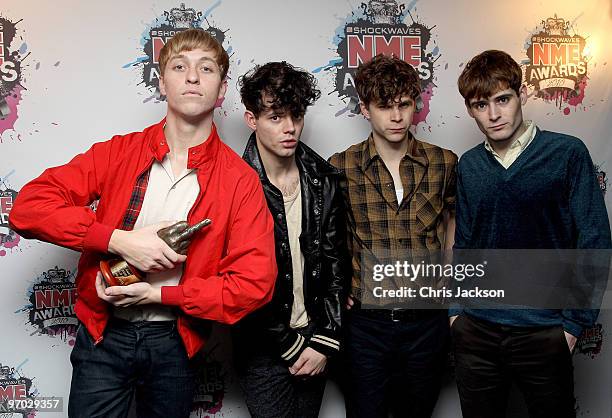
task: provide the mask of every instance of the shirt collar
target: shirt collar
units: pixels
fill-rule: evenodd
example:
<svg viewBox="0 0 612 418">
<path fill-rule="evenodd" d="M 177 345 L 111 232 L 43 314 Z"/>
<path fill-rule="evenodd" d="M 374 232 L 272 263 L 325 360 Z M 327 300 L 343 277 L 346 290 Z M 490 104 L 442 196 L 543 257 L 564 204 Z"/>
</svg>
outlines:
<svg viewBox="0 0 612 418">
<path fill-rule="evenodd" d="M 219 149 L 220 139 L 218 135 L 216 126 L 213 122 L 211 132 L 206 140 L 199 144 L 188 149 L 188 156 L 187 169 L 196 168 L 210 161 L 214 160 Z M 164 132 L 164 127 L 166 122 L 165 117 L 161 122 L 156 125 L 153 130 L 150 143 L 150 147 L 156 160 L 161 162 L 166 154 L 170 151 Z"/>
<path fill-rule="evenodd" d="M 511 144 L 510 149 L 519 147 L 522 152 L 533 139 L 537 131 L 536 124 L 531 121 L 524 121 L 523 123 L 526 128 L 525 132 L 515 139 L 513 143 Z M 497 154 L 491 145 L 489 139 L 485 137 L 485 141 L 484 143 L 485 149 L 495 155 Z"/>
<path fill-rule="evenodd" d="M 426 154 L 420 141 L 416 140 L 410 132 L 407 133 L 408 137 L 409 144 L 405 155 L 402 159 L 408 158 L 419 164 L 426 166 L 428 165 L 428 161 Z M 361 166 L 364 171 L 368 168 L 371 163 L 377 159 L 381 158 L 377 150 L 376 149 L 372 132 L 367 140 L 363 143 Z"/>
</svg>

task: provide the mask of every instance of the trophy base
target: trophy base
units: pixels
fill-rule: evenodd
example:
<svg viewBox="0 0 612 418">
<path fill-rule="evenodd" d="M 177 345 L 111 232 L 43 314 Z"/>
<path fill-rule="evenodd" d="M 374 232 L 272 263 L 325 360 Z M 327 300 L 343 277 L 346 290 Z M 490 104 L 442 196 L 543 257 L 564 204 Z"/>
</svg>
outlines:
<svg viewBox="0 0 612 418">
<path fill-rule="evenodd" d="M 100 260 L 100 271 L 107 287 L 112 286 L 126 286 L 133 283 L 139 282 L 144 278 L 144 274 L 134 267 L 130 265 L 123 259 L 113 259 L 109 260 Z"/>
</svg>

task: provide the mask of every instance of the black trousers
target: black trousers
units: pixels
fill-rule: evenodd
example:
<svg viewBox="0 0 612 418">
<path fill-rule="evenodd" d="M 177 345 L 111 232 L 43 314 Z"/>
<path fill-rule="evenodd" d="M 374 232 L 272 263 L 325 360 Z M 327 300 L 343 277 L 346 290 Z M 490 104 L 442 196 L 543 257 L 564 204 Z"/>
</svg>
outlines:
<svg viewBox="0 0 612 418">
<path fill-rule="evenodd" d="M 456 319 L 451 328 L 452 342 L 456 364 L 456 376 L 463 418 L 499 418 L 505 415 L 510 386 L 515 383 L 525 398 L 530 418 L 574 418 L 573 369 L 571 355 L 561 326 L 549 327 L 516 327 L 499 325 L 463 314 Z"/>
<path fill-rule="evenodd" d="M 446 364 L 449 337 L 447 311 L 435 310 L 415 311 L 416 315 L 401 315 L 392 317 L 383 312 L 354 309 L 347 312 L 345 353 L 347 362 L 346 369 L 345 395 L 347 399 L 347 416 L 354 418 L 387 418 L 389 411 L 393 412 L 393 417 L 428 418 L 432 414 L 439 394 L 442 374 Z"/>
<path fill-rule="evenodd" d="M 259 333 L 258 337 L 248 332 L 241 332 L 235 329 L 233 334 L 235 366 L 248 409 L 253 418 L 316 418 L 319 414 L 326 383 L 325 373 L 311 377 L 305 377 L 293 376 L 289 371 L 289 367 L 282 361 L 277 348 L 270 342 L 266 342 L 264 337 Z M 314 329 L 312 325 L 297 331 L 308 340 L 312 335 Z"/>
</svg>

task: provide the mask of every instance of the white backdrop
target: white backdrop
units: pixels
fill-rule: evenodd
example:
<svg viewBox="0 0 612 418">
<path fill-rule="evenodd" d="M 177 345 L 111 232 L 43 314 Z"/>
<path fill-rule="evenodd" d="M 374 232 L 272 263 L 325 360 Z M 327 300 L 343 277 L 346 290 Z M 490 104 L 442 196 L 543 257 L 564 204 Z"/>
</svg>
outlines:
<svg viewBox="0 0 612 418">
<path fill-rule="evenodd" d="M 180 1 L 109 0 L 104 2 L 1 0 L 0 15 L 5 21 L 4 35 L 7 39 L 6 21 L 15 24 L 16 34 L 10 45 L 4 45 L 5 59 L 20 60 L 20 86 L 4 97 L 11 113 L 0 121 L 0 215 L 11 210 L 6 190 L 17 190 L 49 166 L 62 164 L 97 141 L 106 139 L 115 134 L 136 131 L 160 120 L 165 115 L 165 104 L 152 97 L 152 92 L 143 82 L 142 65 L 129 65 L 144 56 L 141 37 L 164 18 L 164 12 L 180 6 Z M 611 87 L 612 75 L 612 1 L 590 0 L 580 2 L 483 1 L 412 0 L 404 2 L 406 25 L 412 23 L 411 17 L 430 29 L 432 37 L 426 51 L 434 58 L 432 95 L 425 119 L 414 128 L 417 137 L 450 149 L 459 155 L 483 139 L 467 113 L 455 84 L 466 60 L 485 49 L 504 49 L 520 62 L 527 60 L 526 49 L 531 36 L 540 30 L 542 21 L 555 16 L 564 19 L 569 34 L 586 38 L 586 48 L 580 53 L 588 60 L 583 98 L 546 101 L 532 94 L 524 110 L 525 119 L 532 119 L 543 129 L 561 131 L 584 139 L 603 177 L 612 163 Z M 184 6 L 201 13 L 202 27 L 212 26 L 225 32 L 224 46 L 232 51 L 228 95 L 215 116 L 223 140 L 241 154 L 249 132 L 242 119 L 243 110 L 236 87 L 237 78 L 258 63 L 281 59 L 314 72 L 323 96 L 307 114 L 303 140 L 325 157 L 365 138 L 370 133 L 363 117 L 344 111 L 348 101 L 338 96 L 334 86 L 337 34 L 344 34 L 344 25 L 356 19 L 361 11 L 359 0 L 268 0 L 250 1 L 228 0 L 193 0 Z M 45 243 L 22 240 L 0 225 L 0 372 L 0 399 L 27 384 L 27 394 L 68 398 L 71 368 L 69 361 L 72 340 L 70 324 L 45 330 L 30 320 L 32 287 L 42 281 L 73 280 L 78 254 Z M 603 326 L 592 330 L 574 357 L 578 417 L 612 418 L 611 388 L 612 350 L 607 340 L 607 331 L 612 323 L 609 310 L 603 312 L 598 322 Z M 249 416 L 228 367 L 229 351 L 222 331 L 206 366 L 207 387 L 202 387 L 201 408 L 194 410 L 194 416 L 235 417 Z M 450 377 L 442 392 L 435 417 L 460 417 L 456 388 Z M 342 416 L 344 407 L 335 385 L 328 386 L 321 416 L 330 417 Z M 15 77 L 0 62 L 0 81 Z M 511 402 L 512 416 L 522 416 L 520 402 Z M 31 417 L 62 416 L 38 411 Z M 612 205 L 609 192 L 605 197 L 609 212 Z"/>
</svg>

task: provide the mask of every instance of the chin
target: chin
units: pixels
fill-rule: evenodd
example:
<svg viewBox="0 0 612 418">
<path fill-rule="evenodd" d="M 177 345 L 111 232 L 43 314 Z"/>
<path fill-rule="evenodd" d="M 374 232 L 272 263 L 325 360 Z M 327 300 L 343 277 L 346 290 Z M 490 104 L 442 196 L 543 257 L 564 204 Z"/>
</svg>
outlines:
<svg viewBox="0 0 612 418">
<path fill-rule="evenodd" d="M 399 135 L 399 134 L 397 135 L 389 136 L 385 136 L 385 138 L 388 142 L 395 143 L 399 143 L 405 140 L 406 138 L 406 134 Z"/>
</svg>

